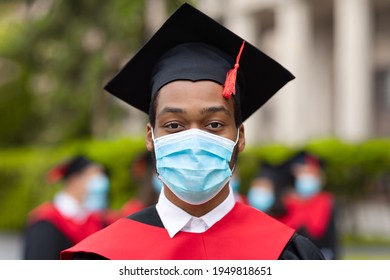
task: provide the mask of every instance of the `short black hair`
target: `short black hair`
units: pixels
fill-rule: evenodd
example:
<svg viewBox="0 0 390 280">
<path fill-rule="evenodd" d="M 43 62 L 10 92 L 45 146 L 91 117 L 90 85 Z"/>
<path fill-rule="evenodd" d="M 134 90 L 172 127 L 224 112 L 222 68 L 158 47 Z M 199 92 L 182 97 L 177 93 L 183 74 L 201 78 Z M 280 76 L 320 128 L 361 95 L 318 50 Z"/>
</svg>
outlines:
<svg viewBox="0 0 390 280">
<path fill-rule="evenodd" d="M 149 121 L 153 129 L 155 127 L 156 117 L 156 111 L 158 103 L 158 98 L 157 98 L 160 92 L 161 91 L 159 91 L 152 95 L 150 104 L 149 108 L 149 112 L 148 117 L 149 115 Z M 239 100 L 240 99 L 235 96 L 237 95 L 233 95 L 234 113 L 235 124 L 237 128 L 242 124 L 242 115 L 241 106 Z"/>
</svg>

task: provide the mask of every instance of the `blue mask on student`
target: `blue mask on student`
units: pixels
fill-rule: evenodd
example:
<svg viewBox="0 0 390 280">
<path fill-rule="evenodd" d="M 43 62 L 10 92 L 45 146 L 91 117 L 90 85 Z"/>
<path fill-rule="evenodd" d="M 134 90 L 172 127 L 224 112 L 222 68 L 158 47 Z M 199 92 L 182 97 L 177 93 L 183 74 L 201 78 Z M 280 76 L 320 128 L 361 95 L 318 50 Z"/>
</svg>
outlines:
<svg viewBox="0 0 390 280">
<path fill-rule="evenodd" d="M 320 191 L 321 187 L 321 183 L 319 179 L 315 176 L 311 175 L 301 175 L 296 178 L 295 183 L 295 188 L 298 194 L 303 197 L 310 197 L 316 194 Z"/>
<path fill-rule="evenodd" d="M 152 185 L 156 193 L 160 193 L 163 187 L 163 183 L 162 182 L 158 177 L 156 174 L 154 174 L 152 180 Z"/>
<path fill-rule="evenodd" d="M 230 181 L 230 187 L 231 187 L 233 192 L 236 193 L 238 193 L 240 188 L 239 180 L 237 178 L 233 177 L 232 178 Z"/>
<path fill-rule="evenodd" d="M 96 211 L 105 209 L 108 205 L 109 180 L 107 176 L 103 175 L 97 175 L 88 180 L 87 187 L 87 192 L 86 196 L 84 200 L 84 207 L 91 211 Z"/>
<path fill-rule="evenodd" d="M 268 190 L 266 190 L 260 187 L 252 187 L 248 192 L 247 196 L 248 202 L 250 205 L 264 212 L 266 212 L 271 209 L 271 208 L 275 202 L 275 197 L 273 192 Z"/>
<path fill-rule="evenodd" d="M 197 129 L 184 130 L 185 131 L 167 135 L 155 139 L 152 133 L 156 159 L 156 167 L 159 177 L 168 188 L 178 197 L 189 204 L 196 205 L 202 204 L 208 201 L 218 194 L 232 176 L 232 172 L 229 165 L 235 145 L 239 138 L 234 142 L 224 137 L 219 136 Z"/>
</svg>

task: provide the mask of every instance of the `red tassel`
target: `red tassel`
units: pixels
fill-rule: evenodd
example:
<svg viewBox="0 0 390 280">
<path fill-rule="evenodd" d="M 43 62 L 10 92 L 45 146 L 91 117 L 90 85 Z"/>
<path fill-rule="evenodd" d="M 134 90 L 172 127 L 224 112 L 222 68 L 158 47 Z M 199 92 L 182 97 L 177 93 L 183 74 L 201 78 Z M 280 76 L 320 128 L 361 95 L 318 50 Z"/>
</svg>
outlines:
<svg viewBox="0 0 390 280">
<path fill-rule="evenodd" d="M 228 99 L 230 98 L 232 94 L 236 94 L 236 84 L 237 70 L 238 72 L 240 58 L 244 47 L 245 41 L 243 41 L 239 52 L 236 59 L 236 64 L 235 62 L 234 68 L 228 71 L 224 85 L 223 94 L 222 92 L 223 97 L 227 98 Z"/>
<path fill-rule="evenodd" d="M 305 161 L 305 163 L 313 167 L 313 169 L 318 170 L 320 169 L 320 165 L 318 160 L 315 157 L 311 156 L 306 156 Z"/>
<path fill-rule="evenodd" d="M 47 174 L 46 179 L 48 183 L 53 184 L 59 182 L 63 177 L 68 166 L 69 165 L 60 165 L 51 169 Z"/>
</svg>

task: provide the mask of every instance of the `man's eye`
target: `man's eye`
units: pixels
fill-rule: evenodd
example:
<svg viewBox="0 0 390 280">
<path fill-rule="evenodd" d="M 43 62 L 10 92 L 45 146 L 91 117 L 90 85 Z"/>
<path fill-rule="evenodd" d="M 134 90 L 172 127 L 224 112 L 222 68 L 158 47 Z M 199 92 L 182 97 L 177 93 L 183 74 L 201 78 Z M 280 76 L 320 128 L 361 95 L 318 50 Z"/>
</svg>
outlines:
<svg viewBox="0 0 390 280">
<path fill-rule="evenodd" d="M 215 129 L 215 128 L 219 128 L 223 125 L 221 123 L 217 122 L 212 122 L 208 124 L 208 127 Z"/>
<path fill-rule="evenodd" d="M 166 125 L 166 127 L 171 129 L 175 129 L 179 128 L 179 124 L 177 123 L 170 123 Z"/>
</svg>

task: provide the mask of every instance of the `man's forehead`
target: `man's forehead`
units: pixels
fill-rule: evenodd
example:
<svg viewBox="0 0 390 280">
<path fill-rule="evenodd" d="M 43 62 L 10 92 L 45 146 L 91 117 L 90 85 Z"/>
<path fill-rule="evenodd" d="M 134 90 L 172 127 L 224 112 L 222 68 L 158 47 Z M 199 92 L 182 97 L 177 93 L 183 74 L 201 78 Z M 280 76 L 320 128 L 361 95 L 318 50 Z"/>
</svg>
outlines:
<svg viewBox="0 0 390 280">
<path fill-rule="evenodd" d="M 156 117 L 161 117 L 170 114 L 182 115 L 195 113 L 200 116 L 222 114 L 230 118 L 235 117 L 235 113 L 236 107 L 235 102 L 235 98 L 226 99 L 221 94 L 223 89 L 222 85 L 208 80 L 194 82 L 186 80 L 178 80 L 170 83 L 164 86 L 155 96 L 155 113 Z"/>
<path fill-rule="evenodd" d="M 189 109 L 193 109 L 198 111 L 200 115 L 212 114 L 217 113 L 223 113 L 230 116 L 232 115 L 231 108 L 229 108 L 229 106 L 220 105 L 199 107 L 188 106 L 184 107 L 175 107 L 172 103 L 172 106 L 166 105 L 168 106 L 161 105 L 158 109 L 158 115 L 161 115 L 169 113 L 176 114 L 185 114 L 189 113 Z"/>
<path fill-rule="evenodd" d="M 170 83 L 161 88 L 156 97 L 158 101 L 158 104 L 167 103 L 183 103 L 187 104 L 191 102 L 207 104 L 206 107 L 228 104 L 232 101 L 223 97 L 222 94 L 223 86 L 213 81 L 206 80 L 202 81 L 196 81 L 196 82 L 185 80 L 179 80 Z"/>
</svg>

